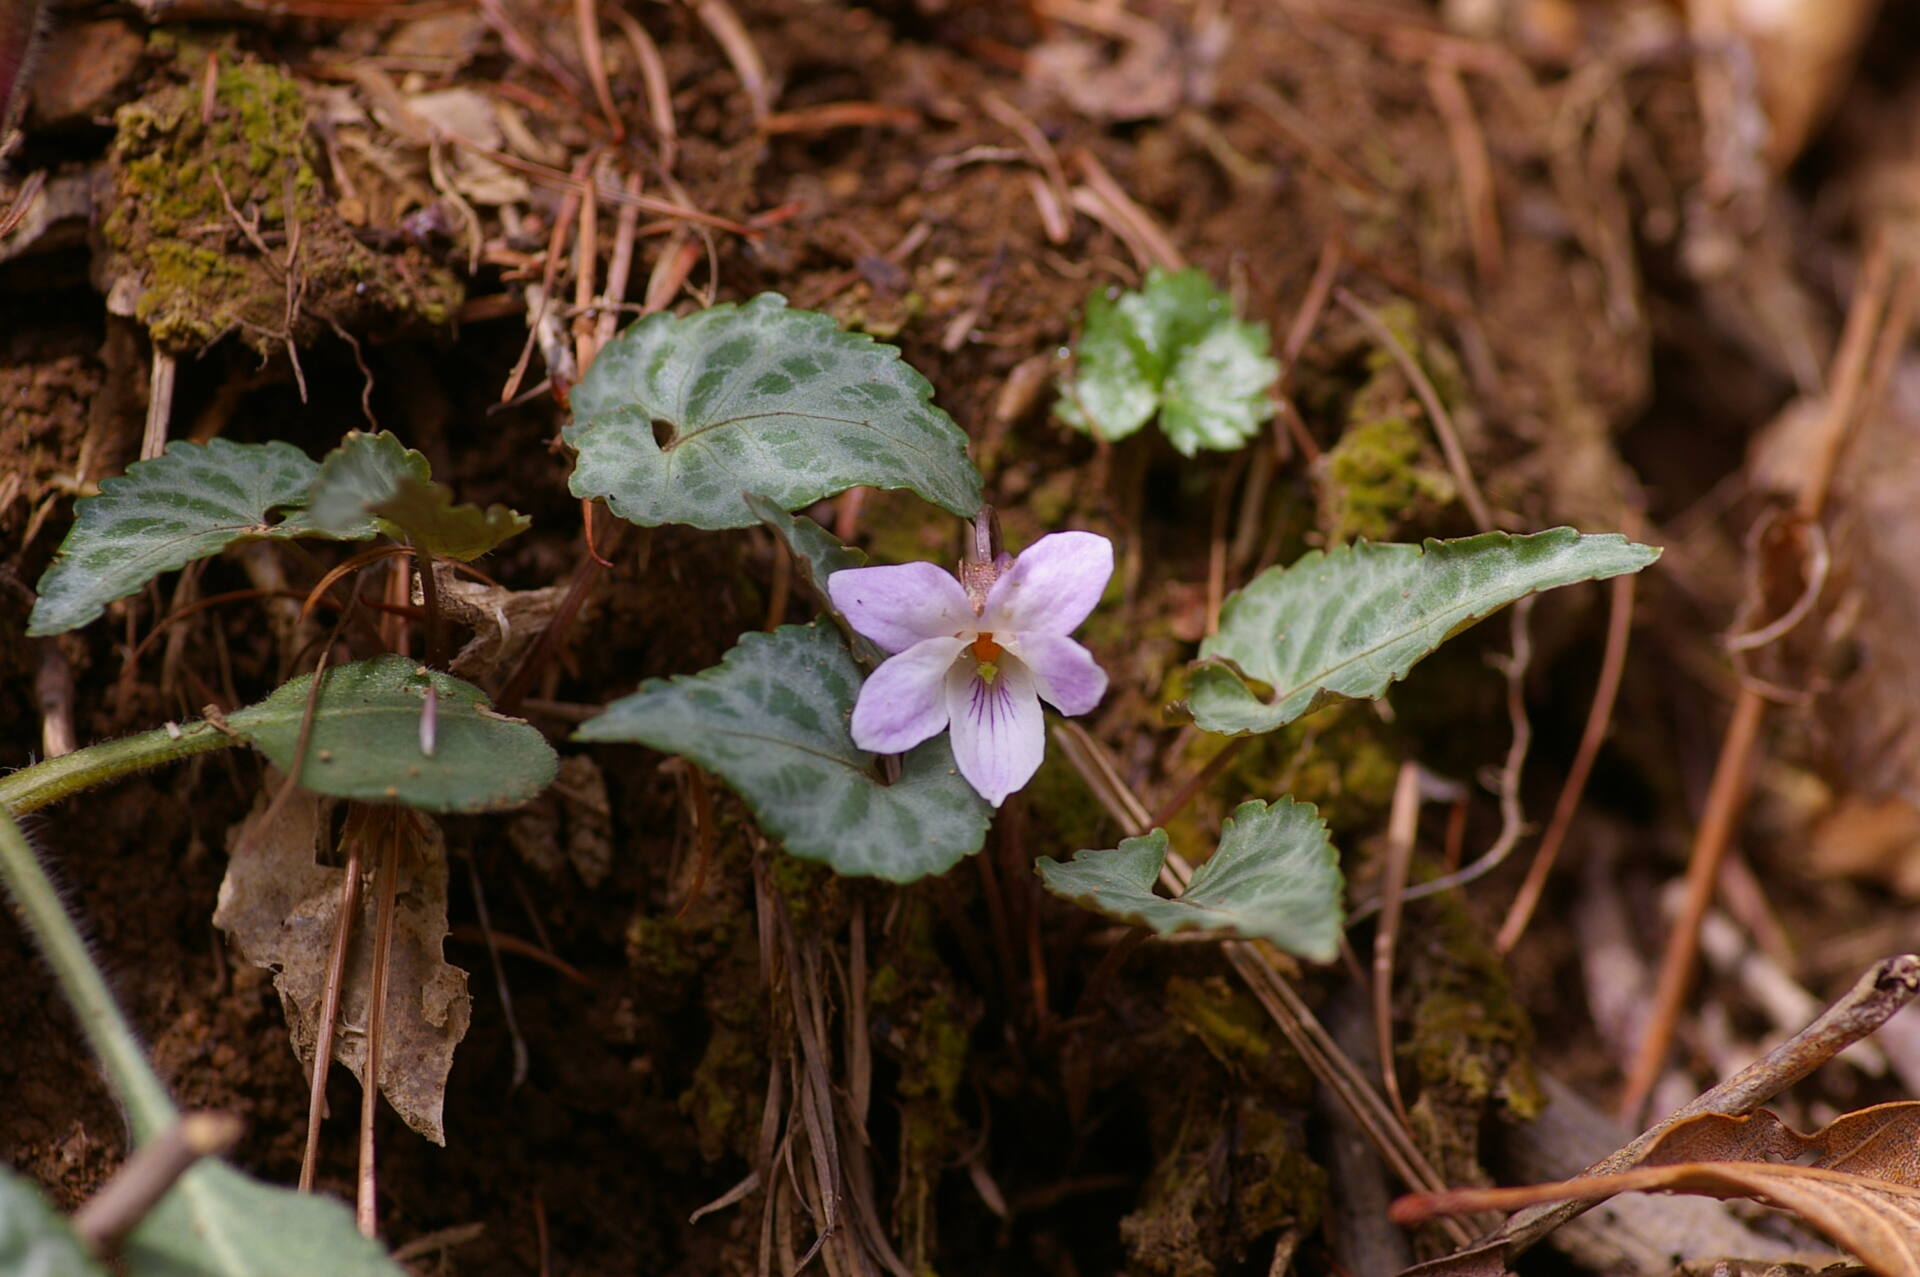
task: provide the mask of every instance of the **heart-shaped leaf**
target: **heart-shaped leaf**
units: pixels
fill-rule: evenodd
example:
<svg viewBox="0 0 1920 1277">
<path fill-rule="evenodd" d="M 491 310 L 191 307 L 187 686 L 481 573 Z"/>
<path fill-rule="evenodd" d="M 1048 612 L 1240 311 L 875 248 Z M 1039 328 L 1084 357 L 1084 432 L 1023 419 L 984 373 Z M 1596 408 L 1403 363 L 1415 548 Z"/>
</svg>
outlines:
<svg viewBox="0 0 1920 1277">
<path fill-rule="evenodd" d="M 1638 571 L 1657 560 L 1659 549 L 1630 542 L 1618 534 L 1583 535 L 1568 527 L 1528 535 L 1490 533 L 1449 541 L 1427 540 L 1423 546 L 1359 542 L 1330 551 L 1311 551 L 1290 567 L 1270 569 L 1224 602 L 1219 631 L 1205 641 L 1190 676 L 1190 706 L 1196 723 L 1205 730 L 1230 735 L 1272 731 L 1336 699 L 1376 698 L 1448 638 L 1528 593 Z M 1248 680 L 1267 684 L 1271 694 L 1258 696 Z"/>
<path fill-rule="evenodd" d="M 902 883 L 944 871 L 983 845 L 990 809 L 958 774 L 944 734 L 902 756 L 900 777 L 890 785 L 881 780 L 876 757 L 855 747 L 847 723 L 862 676 L 837 633 L 819 624 L 746 634 L 718 667 L 690 676 L 650 681 L 580 729 L 578 739 L 637 743 L 686 757 L 723 777 L 752 808 L 763 828 L 797 857 L 825 862 L 844 875 L 868 875 Z"/>
<path fill-rule="evenodd" d="M 750 493 L 746 501 L 754 514 L 782 540 L 794 557 L 821 606 L 830 614 L 846 638 L 857 660 L 869 668 L 877 666 L 887 655 L 876 644 L 853 629 L 833 606 L 827 586 L 828 578 L 837 571 L 867 566 L 868 556 L 857 548 L 845 546 L 815 520 L 805 516 L 790 514 L 775 503 Z"/>
<path fill-rule="evenodd" d="M 456 504 L 448 488 L 431 480 L 429 463 L 422 453 L 405 447 L 392 432 L 352 432 L 321 464 L 300 522 L 335 534 L 363 538 L 384 534 L 420 547 L 437 556 L 469 562 L 529 527 L 532 520 L 498 504 L 484 510 L 473 504 Z"/>
<path fill-rule="evenodd" d="M 349 1212 L 338 1201 L 260 1183 L 219 1162 L 204 1162 L 191 1169 L 130 1235 L 124 1249 L 125 1270 L 136 1277 L 400 1277 L 404 1271 L 390 1260 L 378 1243 L 360 1235 Z"/>
<path fill-rule="evenodd" d="M 1162 430 L 1181 454 L 1191 456 L 1199 449 L 1233 450 L 1252 438 L 1274 410 L 1267 391 L 1279 374 L 1266 325 L 1236 319 L 1229 300 L 1198 268 L 1169 273 L 1155 269 L 1141 289 L 1114 296 L 1098 288 L 1089 297 L 1073 375 L 1064 380 L 1056 412 L 1066 423 L 1112 442 L 1137 432 L 1158 410 Z"/>
<path fill-rule="evenodd" d="M 570 397 L 575 422 L 563 433 L 578 455 L 570 490 L 581 498 L 604 498 L 615 513 L 642 526 L 677 523 L 712 529 L 747 526 L 755 521 L 741 496 L 753 491 L 790 511 L 858 485 L 910 490 L 959 516 L 971 516 L 981 504 L 981 478 L 966 454 L 966 437 L 931 400 L 932 387 L 889 346 L 841 329 L 828 315 L 788 309 L 784 297 L 767 292 L 742 305 L 723 304 L 681 319 L 664 312 L 641 319 L 603 348 Z"/>
<path fill-rule="evenodd" d="M 273 514 L 302 505 L 319 467 L 300 450 L 286 443 L 245 444 L 216 439 L 204 444 L 175 440 L 161 456 L 132 464 L 124 475 L 102 479 L 98 495 L 77 500 L 74 524 L 42 579 L 27 631 L 31 635 L 51 635 L 79 627 L 97 618 L 107 604 L 133 594 L 160 574 L 213 555 L 238 540 L 323 535 L 355 540 L 373 533 L 328 533 L 294 517 L 274 523 Z"/>
<path fill-rule="evenodd" d="M 1255 800 L 1241 804 L 1224 823 L 1216 852 L 1194 873 L 1185 892 L 1174 898 L 1158 896 L 1153 889 L 1170 847 L 1164 829 L 1122 841 L 1117 849 L 1077 852 L 1070 862 L 1039 859 L 1035 867 L 1048 890 L 1104 915 L 1165 934 L 1195 929 L 1269 941 L 1286 951 L 1317 962 L 1330 962 L 1336 957 L 1344 912 L 1341 898 L 1343 879 L 1327 828 L 1314 806 L 1284 798 L 1271 806 Z"/>
<path fill-rule="evenodd" d="M 403 479 L 430 481 L 430 465 L 423 453 L 405 447 L 391 431 L 369 432 L 353 430 L 323 459 L 310 491 L 302 523 L 337 535 L 363 539 L 390 532 L 372 511 L 372 507 L 394 498 Z"/>
<path fill-rule="evenodd" d="M 431 812 L 472 812 L 508 809 L 532 799 L 554 779 L 558 758 L 537 728 L 491 711 L 481 690 L 450 676 L 429 671 L 403 656 L 389 654 L 328 669 L 317 702 L 300 784 L 313 792 L 367 802 L 396 802 Z M 228 716 L 227 726 L 246 737 L 284 771 L 291 771 L 311 682 L 310 674 L 283 684 L 260 703 Z M 429 726 L 422 724 L 430 685 L 436 700 Z"/>
<path fill-rule="evenodd" d="M 39 1275 L 43 1277 L 106 1277 L 106 1270 L 93 1262 L 84 1251 L 67 1221 L 55 1213 L 32 1183 L 0 1164 L 0 1273 Z"/>
<path fill-rule="evenodd" d="M 407 476 L 399 480 L 392 495 L 368 508 L 394 535 L 437 556 L 469 562 L 491 551 L 502 542 L 530 528 L 532 519 L 497 503 L 483 510 L 475 504 L 455 503 L 451 493 L 444 485 Z"/>
</svg>

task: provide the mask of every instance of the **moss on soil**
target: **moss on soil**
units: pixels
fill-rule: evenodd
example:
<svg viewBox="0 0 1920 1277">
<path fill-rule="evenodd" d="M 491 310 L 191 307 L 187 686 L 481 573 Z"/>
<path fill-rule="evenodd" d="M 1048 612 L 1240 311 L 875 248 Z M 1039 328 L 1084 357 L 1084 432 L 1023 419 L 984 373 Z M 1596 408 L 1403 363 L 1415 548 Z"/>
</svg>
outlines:
<svg viewBox="0 0 1920 1277">
<path fill-rule="evenodd" d="M 234 332 L 264 356 L 280 352 L 289 343 L 310 344 L 336 325 L 351 332 L 444 329 L 457 313 L 464 291 L 454 274 L 409 248 L 385 255 L 361 243 L 337 214 L 314 168 L 306 104 L 298 83 L 272 65 L 224 55 L 215 74 L 210 112 L 203 109 L 201 74 L 208 53 L 183 51 L 178 62 L 189 82 L 163 85 L 118 110 L 111 157 L 115 194 L 102 231 L 109 254 L 105 269 L 123 306 L 147 328 L 158 346 L 175 354 L 195 352 Z"/>
</svg>

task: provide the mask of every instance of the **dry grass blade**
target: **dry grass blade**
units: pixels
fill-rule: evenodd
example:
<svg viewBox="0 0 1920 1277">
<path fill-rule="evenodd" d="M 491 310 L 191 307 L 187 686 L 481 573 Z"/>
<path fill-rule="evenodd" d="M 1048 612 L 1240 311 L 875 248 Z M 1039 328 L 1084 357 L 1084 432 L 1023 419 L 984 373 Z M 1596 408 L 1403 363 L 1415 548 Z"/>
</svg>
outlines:
<svg viewBox="0 0 1920 1277">
<path fill-rule="evenodd" d="M 1817 1133 L 1803 1136 L 1764 1110 L 1749 1116 L 1706 1114 L 1675 1125 L 1645 1151 L 1637 1169 L 1549 1184 L 1507 1189 L 1469 1189 L 1410 1196 L 1395 1203 L 1391 1218 L 1406 1224 L 1455 1210 L 1506 1209 L 1573 1197 L 1593 1204 L 1620 1192 L 1659 1191 L 1756 1199 L 1794 1212 L 1884 1277 L 1920 1277 L 1920 1102 L 1884 1104 L 1842 1116 Z"/>
<path fill-rule="evenodd" d="M 1884 959 L 1865 972 L 1850 991 L 1799 1033 L 1739 1073 L 1707 1091 L 1611 1155 L 1590 1166 L 1581 1178 L 1614 1173 L 1640 1164 L 1649 1148 L 1676 1124 L 1706 1114 L 1745 1116 L 1856 1042 L 1868 1036 L 1920 994 L 1920 955 L 1904 954 Z M 1523 1209 L 1470 1251 L 1407 1271 L 1457 1277 L 1481 1271 L 1480 1259 L 1498 1266 L 1486 1271 L 1503 1271 L 1516 1257 L 1595 1204 L 1583 1198 Z"/>
<path fill-rule="evenodd" d="M 1753 752 L 1767 705 L 1763 694 L 1750 682 L 1742 685 L 1723 741 L 1708 798 L 1690 855 L 1686 898 L 1663 955 L 1653 1013 L 1623 1087 L 1619 1111 L 1630 1119 L 1639 1115 L 1667 1057 L 1675 1027 L 1696 966 L 1699 928 L 1712 899 L 1714 884 L 1746 795 Z M 1884 234 L 1871 244 L 1836 354 L 1815 462 L 1803 474 L 1795 511 L 1809 523 L 1820 518 L 1838 461 L 1854 429 L 1880 331 L 1886 327 L 1888 297 L 1896 278 L 1909 272 L 1897 262 Z"/>
<path fill-rule="evenodd" d="M 774 91 L 765 63 L 745 26 L 727 0 L 698 0 L 694 7 L 697 16 L 719 44 L 741 81 L 742 87 L 748 98 L 756 125 L 763 124 L 770 113 Z"/>
<path fill-rule="evenodd" d="M 1631 632 L 1637 574 L 1626 574 L 1610 582 L 1610 608 L 1607 635 L 1600 673 L 1581 738 L 1543 838 L 1520 889 L 1496 937 L 1495 946 L 1502 953 L 1510 952 L 1525 930 L 1566 837 L 1609 724 L 1623 674 L 1627 647 Z M 1629 536 L 1638 532 L 1629 527 Z"/>
</svg>

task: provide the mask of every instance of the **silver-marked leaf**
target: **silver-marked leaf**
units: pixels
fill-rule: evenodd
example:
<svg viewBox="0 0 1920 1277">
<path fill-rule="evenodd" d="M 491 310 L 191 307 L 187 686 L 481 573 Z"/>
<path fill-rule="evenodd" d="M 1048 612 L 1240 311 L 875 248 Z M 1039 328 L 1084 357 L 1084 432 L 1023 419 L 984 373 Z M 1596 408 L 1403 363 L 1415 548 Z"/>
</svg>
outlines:
<svg viewBox="0 0 1920 1277">
<path fill-rule="evenodd" d="M 17 1175 L 0 1163 L 0 1274 L 32 1274 L 38 1277 L 106 1277 L 106 1270 L 89 1259 L 67 1221 L 55 1213 L 31 1181 Z"/>
<path fill-rule="evenodd" d="M 1200 269 L 1169 273 L 1155 268 L 1140 289 L 1113 296 L 1100 288 L 1089 296 L 1073 375 L 1064 380 L 1055 413 L 1070 425 L 1113 442 L 1136 432 L 1158 411 L 1163 432 L 1180 452 L 1191 457 L 1199 448 L 1230 450 L 1243 446 L 1274 413 L 1268 390 L 1279 374 L 1266 325 L 1235 319 L 1229 300 Z"/>
<path fill-rule="evenodd" d="M 1276 411 L 1269 391 L 1280 370 L 1268 354 L 1269 342 L 1265 326 L 1227 318 L 1180 352 L 1162 388 L 1161 428 L 1178 452 L 1190 457 L 1200 448 L 1225 451 L 1236 450 L 1255 436 Z"/>
<path fill-rule="evenodd" d="M 686 757 L 723 777 L 753 810 L 763 829 L 797 857 L 825 862 L 838 872 L 904 882 L 943 872 L 984 844 L 989 807 L 958 774 L 944 733 L 901 757 L 901 776 L 891 785 L 882 782 L 876 757 L 855 747 L 847 726 L 862 674 L 835 631 L 819 624 L 746 634 L 720 665 L 696 675 L 647 682 L 580 729 L 578 739 L 642 744 Z"/>
<path fill-rule="evenodd" d="M 862 550 L 843 545 L 826 529 L 810 517 L 790 514 L 775 503 L 750 493 L 746 501 L 754 514 L 779 537 L 793 555 L 818 601 L 847 638 L 857 660 L 870 668 L 885 660 L 886 653 L 876 644 L 853 629 L 833 606 L 826 582 L 834 572 L 866 566 L 870 559 Z"/>
<path fill-rule="evenodd" d="M 299 783 L 313 792 L 372 803 L 393 802 L 435 812 L 479 812 L 515 807 L 533 798 L 553 780 L 558 756 L 539 731 L 523 721 L 494 713 L 477 687 L 446 675 L 430 672 L 404 656 L 386 655 L 325 670 Z M 284 683 L 262 702 L 228 716 L 227 725 L 247 738 L 285 772 L 292 768 L 312 675 Z M 436 692 L 431 728 L 422 727 L 429 684 Z"/>
<path fill-rule="evenodd" d="M 133 463 L 123 475 L 101 480 L 99 494 L 76 501 L 74 524 L 42 579 L 27 633 L 38 636 L 65 632 L 95 620 L 109 603 L 133 594 L 158 575 L 215 554 L 239 539 L 327 535 L 293 517 L 275 523 L 274 513 L 301 505 L 319 467 L 298 449 L 286 443 L 242 444 L 216 438 L 205 444 L 175 440 L 161 457 Z"/>
<path fill-rule="evenodd" d="M 1075 428 L 1111 442 L 1133 435 L 1151 419 L 1159 405 L 1160 387 L 1164 374 L 1127 315 L 1104 289 L 1097 289 L 1088 297 L 1081 337 L 1075 348 L 1076 373 L 1063 379 L 1055 414 Z"/>
<path fill-rule="evenodd" d="M 405 447 L 391 431 L 370 433 L 354 430 L 322 460 L 308 496 L 306 510 L 299 518 L 304 525 L 340 536 L 362 539 L 393 532 L 371 509 L 395 496 L 403 479 L 411 478 L 424 483 L 430 480 L 430 466 L 424 454 Z"/>
<path fill-rule="evenodd" d="M 192 1168 L 128 1237 L 123 1252 L 124 1271 L 136 1277 L 402 1277 L 404 1270 L 390 1260 L 377 1242 L 360 1235 L 346 1206 L 333 1199 L 258 1182 L 221 1163 L 208 1160 Z"/>
<path fill-rule="evenodd" d="M 1271 806 L 1257 801 L 1243 802 L 1223 824 L 1218 849 L 1193 875 L 1186 891 L 1174 899 L 1155 894 L 1154 885 L 1168 853 L 1169 841 L 1164 829 L 1122 841 L 1117 849 L 1077 852 L 1070 862 L 1039 859 L 1035 867 L 1048 890 L 1104 915 L 1165 934 L 1194 929 L 1269 941 L 1286 951 L 1314 961 L 1330 962 L 1337 956 L 1343 916 L 1341 871 L 1327 828 L 1314 806 L 1284 798 Z"/>
<path fill-rule="evenodd" d="M 1354 543 L 1329 552 L 1314 550 L 1289 567 L 1269 569 L 1224 602 L 1219 631 L 1204 642 L 1189 679 L 1189 703 L 1196 723 L 1205 730 L 1230 735 L 1272 731 L 1334 700 L 1378 697 L 1446 639 L 1529 593 L 1639 571 L 1657 559 L 1661 551 L 1614 534 L 1582 535 L 1569 527 L 1527 535 L 1494 532 L 1422 545 Z"/>
<path fill-rule="evenodd" d="M 563 434 L 578 454 L 570 488 L 578 498 L 604 498 L 615 513 L 643 527 L 676 522 L 711 529 L 750 526 L 755 520 L 741 496 L 754 491 L 790 511 L 858 485 L 910 490 L 959 516 L 971 516 L 981 504 L 981 479 L 966 453 L 967 437 L 931 400 L 932 387 L 890 347 L 842 329 L 827 315 L 787 308 L 784 297 L 767 292 L 742 305 L 723 304 L 681 319 L 664 312 L 640 320 L 608 344 L 570 395 L 574 421 Z"/>
</svg>

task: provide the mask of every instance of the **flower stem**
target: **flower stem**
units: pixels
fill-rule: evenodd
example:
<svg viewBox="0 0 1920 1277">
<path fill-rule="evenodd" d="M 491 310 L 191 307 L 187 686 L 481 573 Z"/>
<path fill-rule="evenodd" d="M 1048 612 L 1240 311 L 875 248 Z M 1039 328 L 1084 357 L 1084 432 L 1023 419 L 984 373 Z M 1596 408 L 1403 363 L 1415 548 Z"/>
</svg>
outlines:
<svg viewBox="0 0 1920 1277">
<path fill-rule="evenodd" d="M 241 743 L 239 738 L 206 721 L 198 721 L 178 728 L 162 729 L 95 745 L 40 762 L 0 778 L 0 807 L 17 817 L 90 788 L 138 771 Z"/>
<path fill-rule="evenodd" d="M 0 808 L 0 878 L 25 927 L 41 949 L 126 1114 L 136 1145 L 158 1138 L 174 1125 L 179 1115 L 162 1084 L 148 1064 L 134 1034 L 115 1003 L 76 926 L 13 816 Z"/>
</svg>

